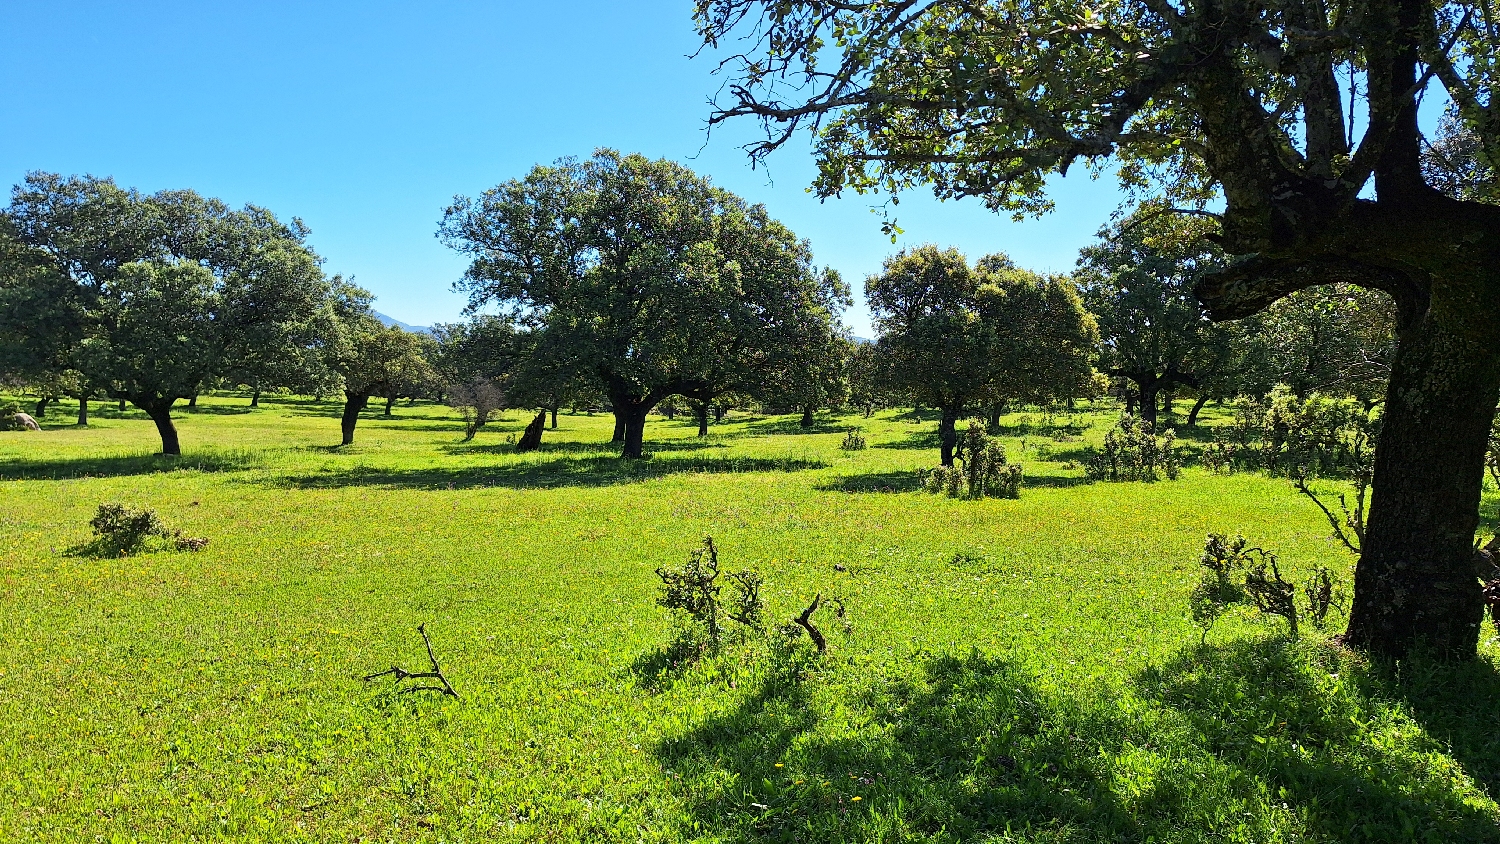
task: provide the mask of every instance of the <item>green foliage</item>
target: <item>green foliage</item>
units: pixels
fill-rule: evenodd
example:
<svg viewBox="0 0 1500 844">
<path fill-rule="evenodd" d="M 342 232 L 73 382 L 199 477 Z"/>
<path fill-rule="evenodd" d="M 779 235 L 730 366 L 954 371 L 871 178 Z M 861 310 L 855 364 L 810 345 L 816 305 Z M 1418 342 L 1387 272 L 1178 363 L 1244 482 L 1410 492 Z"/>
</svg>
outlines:
<svg viewBox="0 0 1500 844">
<path fill-rule="evenodd" d="M 686 562 L 680 567 L 658 567 L 655 572 L 662 582 L 658 605 L 681 614 L 702 634 L 709 646 L 716 647 L 723 641 L 725 617 L 757 632 L 764 632 L 764 606 L 759 592 L 764 580 L 754 571 L 745 571 L 726 574 L 733 594 L 727 608 L 721 604 L 720 593 L 718 551 L 711 537 L 705 536 L 701 547 L 691 551 Z"/>
<path fill-rule="evenodd" d="M 1301 399 L 1285 385 L 1278 385 L 1263 398 L 1241 397 L 1235 401 L 1235 415 L 1232 424 L 1216 428 L 1213 442 L 1206 447 L 1201 460 L 1212 471 L 1258 470 L 1288 476 L 1356 475 L 1369 469 L 1374 442 L 1379 438 L 1380 416 L 1364 409 L 1355 398 L 1337 399 L 1317 392 Z"/>
<path fill-rule="evenodd" d="M 639 457 L 645 414 L 673 394 L 707 403 L 729 392 L 772 393 L 802 403 L 828 404 L 828 394 L 837 393 L 844 345 L 835 317 L 848 303 L 848 290 L 836 273 L 814 268 L 810 247 L 758 205 L 752 205 L 676 163 L 602 149 L 586 160 L 565 159 L 488 190 L 478 198 L 459 198 L 445 213 L 439 233 L 444 242 L 473 259 L 462 283 L 475 310 L 494 302 L 518 325 L 534 332 L 533 353 L 552 384 L 583 380 L 603 391 L 623 423 L 626 456 Z"/>
<path fill-rule="evenodd" d="M 207 539 L 187 536 L 181 531 L 168 528 L 155 511 L 148 508 L 135 509 L 122 504 L 100 504 L 90 524 L 96 538 L 92 551 L 114 556 L 127 556 L 143 550 L 151 538 L 169 539 L 173 548 L 182 551 L 201 551 L 207 544 Z"/>
<path fill-rule="evenodd" d="M 964 497 L 970 499 L 991 497 L 1019 499 L 1023 477 L 1023 466 L 1008 463 L 1004 446 L 992 439 L 978 422 L 971 421 L 959 445 L 957 454 L 962 467 L 939 467 L 921 470 L 923 488 L 932 493 L 944 493 L 951 497 Z"/>
<path fill-rule="evenodd" d="M 866 439 L 860 431 L 856 428 L 851 428 L 840 443 L 840 449 L 846 451 L 860 451 L 867 448 L 867 444 Z"/>
<path fill-rule="evenodd" d="M 1156 436 L 1154 425 L 1144 420 L 1127 414 L 1121 416 L 1113 428 L 1105 433 L 1102 445 L 1097 449 L 1090 447 L 1084 462 L 1086 474 L 1093 481 L 1137 481 L 1154 482 L 1164 476 L 1168 480 L 1177 480 L 1181 470 L 1181 458 L 1177 452 L 1175 432 L 1169 428 L 1160 436 Z"/>
<path fill-rule="evenodd" d="M 1246 604 L 1255 606 L 1261 614 L 1281 617 L 1287 622 L 1292 638 L 1298 637 L 1300 620 L 1309 620 L 1320 631 L 1325 629 L 1332 609 L 1343 607 L 1343 586 L 1327 567 L 1317 566 L 1302 584 L 1303 605 L 1298 607 L 1296 586 L 1282 576 L 1277 556 L 1260 548 L 1247 548 L 1245 538 L 1237 535 L 1232 542 L 1221 534 L 1209 534 L 1199 564 L 1206 570 L 1190 594 L 1189 604 L 1194 623 L 1201 628 L 1204 641 L 1217 620 L 1232 606 Z"/>
</svg>

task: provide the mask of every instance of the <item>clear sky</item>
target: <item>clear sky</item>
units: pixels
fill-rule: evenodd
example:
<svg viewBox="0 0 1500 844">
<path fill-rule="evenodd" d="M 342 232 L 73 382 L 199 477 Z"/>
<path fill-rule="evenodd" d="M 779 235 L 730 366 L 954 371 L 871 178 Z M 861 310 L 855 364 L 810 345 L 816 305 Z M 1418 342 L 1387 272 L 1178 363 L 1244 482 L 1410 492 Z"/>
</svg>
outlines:
<svg viewBox="0 0 1500 844">
<path fill-rule="evenodd" d="M 611 2 L 284 2 L 192 3 L 0 1 L 0 178 L 12 185 L 30 170 L 96 174 L 145 191 L 188 187 L 237 205 L 252 202 L 306 222 L 329 271 L 350 275 L 377 295 L 376 309 L 410 324 L 457 320 L 465 300 L 451 290 L 465 263 L 433 237 L 440 214 L 455 194 L 475 194 L 543 162 L 605 146 L 679 160 L 769 211 L 813 244 L 816 259 L 841 271 L 860 297 L 861 281 L 901 245 L 932 242 L 978 255 L 1001 250 L 1032 269 L 1066 271 L 1117 205 L 1115 186 L 1080 173 L 1056 184 L 1057 213 L 1018 225 L 972 201 L 938 203 L 925 194 L 904 197 L 895 215 L 906 233 L 893 246 L 870 209 L 879 199 L 853 196 L 821 203 L 805 191 L 814 171 L 806 138 L 774 156 L 768 169 L 752 170 L 739 146 L 756 132 L 750 123 L 704 135 L 708 98 L 719 85 L 711 58 L 688 59 L 696 46 L 689 3 L 678 0 Z M 870 336 L 867 312 L 859 304 L 845 319 L 863 336 Z"/>
</svg>

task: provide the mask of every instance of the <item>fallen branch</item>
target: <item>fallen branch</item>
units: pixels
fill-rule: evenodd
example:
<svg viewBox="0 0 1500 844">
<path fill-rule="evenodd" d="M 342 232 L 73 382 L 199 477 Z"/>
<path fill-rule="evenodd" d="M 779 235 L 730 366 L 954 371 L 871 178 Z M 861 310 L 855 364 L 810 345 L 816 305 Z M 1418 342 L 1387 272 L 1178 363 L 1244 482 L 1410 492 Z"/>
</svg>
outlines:
<svg viewBox="0 0 1500 844">
<path fill-rule="evenodd" d="M 397 691 L 401 694 L 426 690 L 437 691 L 456 698 L 460 697 L 445 677 L 435 657 L 424 623 L 417 627 L 426 647 L 432 669 L 428 672 L 410 672 L 396 665 L 387 670 L 364 676 L 363 680 L 367 682 L 383 676 L 394 676 L 397 683 L 409 679 L 437 679 L 443 685 L 420 685 L 403 688 Z"/>
<path fill-rule="evenodd" d="M 812 616 L 820 606 L 822 601 L 821 593 L 817 593 L 812 603 L 794 620 L 809 634 L 819 653 L 825 653 L 827 649 L 826 640 L 820 631 L 811 621 Z"/>
<path fill-rule="evenodd" d="M 1338 496 L 1339 505 L 1343 514 L 1342 522 L 1308 486 L 1306 471 L 1300 471 L 1294 481 L 1295 488 L 1313 501 L 1324 514 L 1332 528 L 1334 537 L 1340 541 L 1348 550 L 1357 555 L 1361 553 L 1365 530 L 1364 513 L 1369 484 L 1368 478 L 1361 474 L 1356 477 L 1356 502 L 1352 513 L 1348 506 L 1346 498 L 1341 492 Z"/>
</svg>

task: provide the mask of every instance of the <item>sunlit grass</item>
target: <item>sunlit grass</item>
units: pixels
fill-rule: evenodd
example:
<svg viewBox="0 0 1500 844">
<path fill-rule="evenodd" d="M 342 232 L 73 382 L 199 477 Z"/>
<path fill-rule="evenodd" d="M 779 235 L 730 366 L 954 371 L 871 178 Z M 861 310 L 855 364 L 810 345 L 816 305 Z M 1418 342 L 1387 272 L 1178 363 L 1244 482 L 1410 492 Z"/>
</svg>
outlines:
<svg viewBox="0 0 1500 844">
<path fill-rule="evenodd" d="M 0 433 L 0 839 L 62 841 L 216 839 L 349 841 L 852 840 L 1201 841 L 1500 840 L 1492 791 L 1500 780 L 1500 741 L 1492 728 L 1500 690 L 1492 656 L 1461 670 L 1408 665 L 1400 677 L 1363 665 L 1318 640 L 1289 645 L 1276 624 L 1232 616 L 1200 647 L 1185 606 L 1206 532 L 1238 532 L 1275 551 L 1298 578 L 1320 563 L 1347 572 L 1352 558 L 1329 540 L 1322 516 L 1283 480 L 1189 470 L 1174 484 L 1084 484 L 1076 461 L 1109 421 L 1101 412 L 1081 438 L 1054 439 L 1036 414 L 1007 416 L 1005 444 L 1029 478 L 1021 500 L 956 501 L 915 491 L 914 469 L 937 462 L 931 415 L 845 416 L 803 433 L 793 417 L 731 417 L 700 441 L 691 419 L 651 419 L 644 462 L 621 462 L 607 442 L 611 417 L 564 414 L 538 454 L 513 455 L 503 439 L 525 423 L 502 420 L 465 445 L 456 415 L 427 404 L 361 420 L 355 447 L 339 449 L 336 405 L 273 400 L 251 413 L 233 396 L 180 415 L 182 458 L 155 457 L 155 431 L 142 414 L 99 411 L 86 431 L 67 426 L 69 406 L 53 411 L 42 434 Z M 752 641 L 686 667 L 659 659 L 673 623 L 654 603 L 656 565 L 679 560 L 708 532 L 718 541 L 726 567 L 760 569 L 774 620 L 786 620 L 820 591 L 846 600 L 854 634 L 832 633 L 828 657 Z M 154 506 L 171 526 L 211 539 L 206 551 L 105 559 L 71 556 L 99 502 Z M 426 664 L 415 626 L 424 621 L 459 699 L 392 695 L 390 684 L 360 682 L 371 671 Z M 866 430 L 868 450 L 839 450 L 847 425 Z"/>
</svg>

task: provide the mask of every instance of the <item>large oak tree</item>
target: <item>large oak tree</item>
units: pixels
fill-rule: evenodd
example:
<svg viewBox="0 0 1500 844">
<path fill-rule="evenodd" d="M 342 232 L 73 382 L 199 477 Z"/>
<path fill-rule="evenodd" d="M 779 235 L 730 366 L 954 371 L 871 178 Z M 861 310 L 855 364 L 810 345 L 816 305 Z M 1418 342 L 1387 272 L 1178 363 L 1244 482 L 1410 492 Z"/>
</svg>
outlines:
<svg viewBox="0 0 1500 844">
<path fill-rule="evenodd" d="M 307 229 L 297 220 L 285 224 L 265 209 L 250 205 L 238 210 L 190 191 L 165 191 L 147 196 L 119 187 L 108 179 L 33 173 L 13 189 L 0 238 L 6 239 L 0 275 L 5 300 L 23 308 L 7 314 L 0 332 L 19 336 L 32 362 L 42 367 L 75 372 L 83 382 L 142 408 L 156 424 L 165 454 L 181 453 L 171 413 L 175 401 L 196 394 L 201 385 L 261 357 L 258 351 L 269 338 L 289 336 L 326 299 L 328 288 L 317 257 L 306 245 Z"/>
<path fill-rule="evenodd" d="M 1500 208 L 1444 194 L 1424 172 L 1418 103 L 1425 96 L 1451 98 L 1483 161 L 1500 161 L 1500 103 L 1491 98 L 1500 68 L 1500 26 L 1487 3 L 1420 0 L 1348 0 L 1344 2 L 1181 0 L 1031 2 L 1020 0 L 697 0 L 697 22 L 708 45 L 744 37 L 727 66 L 734 75 L 714 122 L 745 115 L 763 120 L 770 134 L 755 151 L 767 154 L 805 126 L 816 128 L 820 194 L 931 183 L 941 197 L 978 196 L 993 208 L 1019 212 L 1047 210 L 1046 177 L 1079 165 L 1120 168 L 1129 185 L 1168 205 L 1203 211 L 1215 196 L 1224 202 L 1218 238 L 1235 263 L 1199 284 L 1197 294 L 1214 320 L 1243 318 L 1300 289 L 1339 281 L 1384 291 L 1396 300 L 1398 336 L 1374 472 L 1373 495 L 1345 641 L 1378 654 L 1400 657 L 1418 643 L 1458 658 L 1475 655 L 1483 610 L 1472 558 L 1487 437 L 1500 388 L 1500 347 L 1491 340 L 1500 302 Z"/>
<path fill-rule="evenodd" d="M 753 382 L 805 339 L 804 327 L 822 322 L 826 334 L 839 294 L 836 275 L 814 271 L 809 246 L 764 212 L 673 162 L 603 150 L 586 160 L 565 159 L 493 188 L 477 198 L 458 198 L 445 214 L 439 236 L 474 259 L 459 286 L 468 291 L 474 311 L 493 302 L 536 336 L 535 348 L 552 356 L 553 372 L 571 369 L 601 384 L 615 414 L 625 457 L 640 458 L 646 413 L 674 394 L 700 400 Z"/>
</svg>

